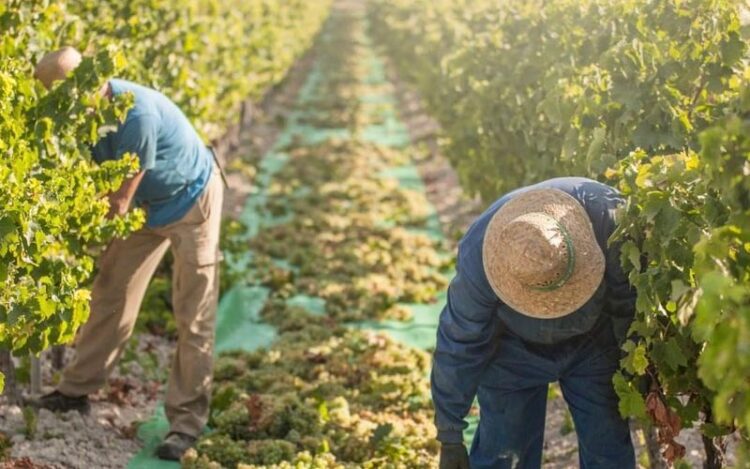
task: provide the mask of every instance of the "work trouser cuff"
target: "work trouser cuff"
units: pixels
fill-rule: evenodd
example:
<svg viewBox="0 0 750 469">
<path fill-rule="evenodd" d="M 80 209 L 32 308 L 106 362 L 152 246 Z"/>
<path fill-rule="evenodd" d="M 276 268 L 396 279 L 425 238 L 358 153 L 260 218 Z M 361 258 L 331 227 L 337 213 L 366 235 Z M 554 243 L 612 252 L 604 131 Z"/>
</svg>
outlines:
<svg viewBox="0 0 750 469">
<path fill-rule="evenodd" d="M 204 433 L 205 426 L 201 426 L 198 430 L 196 425 L 188 425 L 176 424 L 174 425 L 170 425 L 170 432 L 175 432 L 185 434 L 193 437 L 198 438 Z"/>
<path fill-rule="evenodd" d="M 55 389 L 62 394 L 66 396 L 72 397 L 76 397 L 87 396 L 95 393 L 99 390 L 101 386 L 91 387 L 93 386 L 78 386 L 70 383 L 63 380 L 63 381 L 58 384 Z"/>
</svg>

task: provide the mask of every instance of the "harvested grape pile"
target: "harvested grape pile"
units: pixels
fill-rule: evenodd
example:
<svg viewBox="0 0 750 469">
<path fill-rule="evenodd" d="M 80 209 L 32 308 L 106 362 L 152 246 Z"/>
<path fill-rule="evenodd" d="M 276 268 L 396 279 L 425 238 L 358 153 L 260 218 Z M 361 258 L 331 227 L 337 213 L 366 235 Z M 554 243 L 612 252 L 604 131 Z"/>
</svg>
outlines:
<svg viewBox="0 0 750 469">
<path fill-rule="evenodd" d="M 405 303 L 431 303 L 446 286 L 447 248 L 425 231 L 430 210 L 423 193 L 402 187 L 388 172 L 410 163 L 408 150 L 381 145 L 367 137 L 369 127 L 383 125 L 385 104 L 361 99 L 384 92 L 382 84 L 369 84 L 365 24 L 359 13 L 337 9 L 327 26 L 317 51 L 320 70 L 311 99 L 301 101 L 298 124 L 308 131 L 281 149 L 286 160 L 267 184 L 262 216 L 270 221 L 248 240 L 241 236 L 246 228 L 235 223 L 226 233 L 225 247 L 238 253 L 249 249 L 253 258 L 243 269 L 225 272 L 229 282 L 264 286 L 271 291 L 260 316 L 277 329 L 278 337 L 271 346 L 251 352 L 235 351 L 223 354 L 216 362 L 215 388 L 210 425 L 211 429 L 182 460 L 187 469 L 221 468 L 294 467 L 316 468 L 435 467 L 438 448 L 433 427 L 428 375 L 431 361 L 427 353 L 400 343 L 385 334 L 351 328 L 353 321 L 388 319 L 409 320 L 411 312 Z M 317 299 L 325 304 L 324 311 L 313 311 L 290 300 L 299 297 Z"/>
<path fill-rule="evenodd" d="M 217 432 L 204 437 L 198 445 L 199 459 L 192 455 L 183 462 L 186 468 L 212 467 L 209 460 L 234 469 L 238 463 L 270 465 L 320 454 L 325 467 L 379 467 L 386 463 L 408 467 L 429 467 L 436 449 L 431 427 L 431 405 L 426 373 L 430 357 L 424 352 L 408 348 L 381 335 L 329 325 L 326 319 L 307 318 L 307 326 L 301 320 L 297 326 L 284 330 L 278 343 L 269 349 L 252 353 L 242 352 L 227 354 L 218 361 L 216 371 L 217 385 L 211 425 Z"/>
<path fill-rule="evenodd" d="M 438 254 L 438 243 L 426 235 L 407 229 L 424 226 L 427 204 L 422 193 L 399 188 L 395 181 L 377 177 L 388 165 L 403 163 L 404 153 L 358 142 L 327 142 L 317 146 L 296 148 L 290 151 L 291 159 L 271 188 L 273 198 L 269 208 L 275 216 L 292 216 L 290 221 L 263 231 L 250 242 L 251 250 L 259 254 L 256 265 L 270 269 L 263 279 L 275 290 L 274 297 L 301 293 L 326 299 L 327 313 L 338 320 L 387 319 L 408 319 L 406 311 L 397 304 L 401 302 L 429 302 L 445 285 L 445 278 L 440 272 L 447 264 Z M 268 259 L 285 259 L 292 267 L 285 269 L 273 265 Z"/>
</svg>

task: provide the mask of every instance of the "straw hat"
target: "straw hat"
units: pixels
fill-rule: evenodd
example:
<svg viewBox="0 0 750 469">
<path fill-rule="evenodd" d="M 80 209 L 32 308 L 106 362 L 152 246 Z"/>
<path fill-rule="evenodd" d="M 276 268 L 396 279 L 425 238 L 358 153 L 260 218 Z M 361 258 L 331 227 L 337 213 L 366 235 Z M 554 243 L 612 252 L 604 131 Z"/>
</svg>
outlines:
<svg viewBox="0 0 750 469">
<path fill-rule="evenodd" d="M 517 194 L 496 212 L 488 225 L 483 244 L 483 264 L 489 282 L 494 291 L 503 302 L 518 312 L 534 318 L 549 319 L 565 316 L 577 310 L 591 298 L 602 281 L 605 268 L 604 255 L 596 240 L 591 222 L 583 206 L 569 194 L 556 189 L 535 189 Z"/>
<path fill-rule="evenodd" d="M 46 88 L 50 88 L 54 81 L 60 80 L 64 80 L 68 75 L 72 71 L 79 65 L 82 59 L 81 55 L 75 48 L 69 47 L 64 47 L 56 51 L 46 54 L 38 63 L 35 68 L 34 77 L 40 80 Z"/>
</svg>

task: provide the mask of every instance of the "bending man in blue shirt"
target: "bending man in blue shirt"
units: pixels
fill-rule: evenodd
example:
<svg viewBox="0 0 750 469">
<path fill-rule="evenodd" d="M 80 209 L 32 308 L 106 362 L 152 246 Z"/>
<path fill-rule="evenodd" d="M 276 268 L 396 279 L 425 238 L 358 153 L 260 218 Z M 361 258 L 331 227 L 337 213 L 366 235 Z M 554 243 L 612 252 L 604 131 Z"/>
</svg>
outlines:
<svg viewBox="0 0 750 469">
<path fill-rule="evenodd" d="M 127 81 L 112 79 L 102 91 L 109 99 L 128 92 L 134 96 L 134 105 L 118 128 L 101 138 L 91 151 L 97 162 L 122 158 L 126 153 L 136 154 L 140 161 L 140 173 L 124 182 L 118 190 L 109 195 L 110 216 L 124 215 L 133 204 L 147 211 L 147 226 L 124 239 L 113 239 L 99 260 L 99 270 L 92 288 L 91 315 L 77 337 L 75 359 L 64 371 L 57 390 L 42 397 L 36 405 L 55 411 L 77 410 L 85 414 L 90 408 L 88 397 L 104 385 L 133 330 L 141 302 L 153 274 L 170 245 L 174 256 L 173 304 L 178 333 L 178 342 L 169 379 L 165 407 L 171 430 L 157 451 L 158 457 L 177 460 L 194 442 L 207 422 L 209 410 L 215 318 L 218 290 L 219 237 L 223 192 L 219 171 L 213 168 L 212 156 L 186 117 L 175 104 L 159 92 Z M 57 80 L 63 80 L 81 61 L 81 55 L 71 47 L 47 54 L 37 65 L 35 75 L 48 88 Z"/>
<path fill-rule="evenodd" d="M 548 384 L 558 381 L 573 417 L 578 437 L 581 468 L 624 469 L 636 467 L 628 423 L 620 416 L 611 378 L 619 365 L 620 345 L 634 316 L 635 293 L 620 267 L 619 249 L 608 247 L 607 241 L 615 229 L 614 212 L 622 200 L 615 189 L 586 178 L 557 178 L 511 192 L 497 201 L 475 221 L 459 244 L 457 274 L 449 286 L 447 304 L 441 314 L 432 374 L 432 391 L 441 450 L 440 469 L 471 469 L 541 468 Z M 463 444 L 464 420 L 476 396 L 479 402 L 480 418 L 469 456 Z"/>
</svg>

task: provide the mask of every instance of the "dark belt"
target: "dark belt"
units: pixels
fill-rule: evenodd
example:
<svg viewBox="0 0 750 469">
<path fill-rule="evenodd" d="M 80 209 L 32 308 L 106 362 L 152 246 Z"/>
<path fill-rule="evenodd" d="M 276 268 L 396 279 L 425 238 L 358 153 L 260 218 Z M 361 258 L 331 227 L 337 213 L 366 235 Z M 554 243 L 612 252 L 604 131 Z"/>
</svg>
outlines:
<svg viewBox="0 0 750 469">
<path fill-rule="evenodd" d="M 219 161 L 214 149 L 211 145 L 206 145 L 207 149 L 209 150 L 212 155 L 214 161 L 220 173 L 222 180 L 224 184 L 225 188 L 229 189 L 229 185 L 225 174 L 222 166 Z"/>
</svg>

